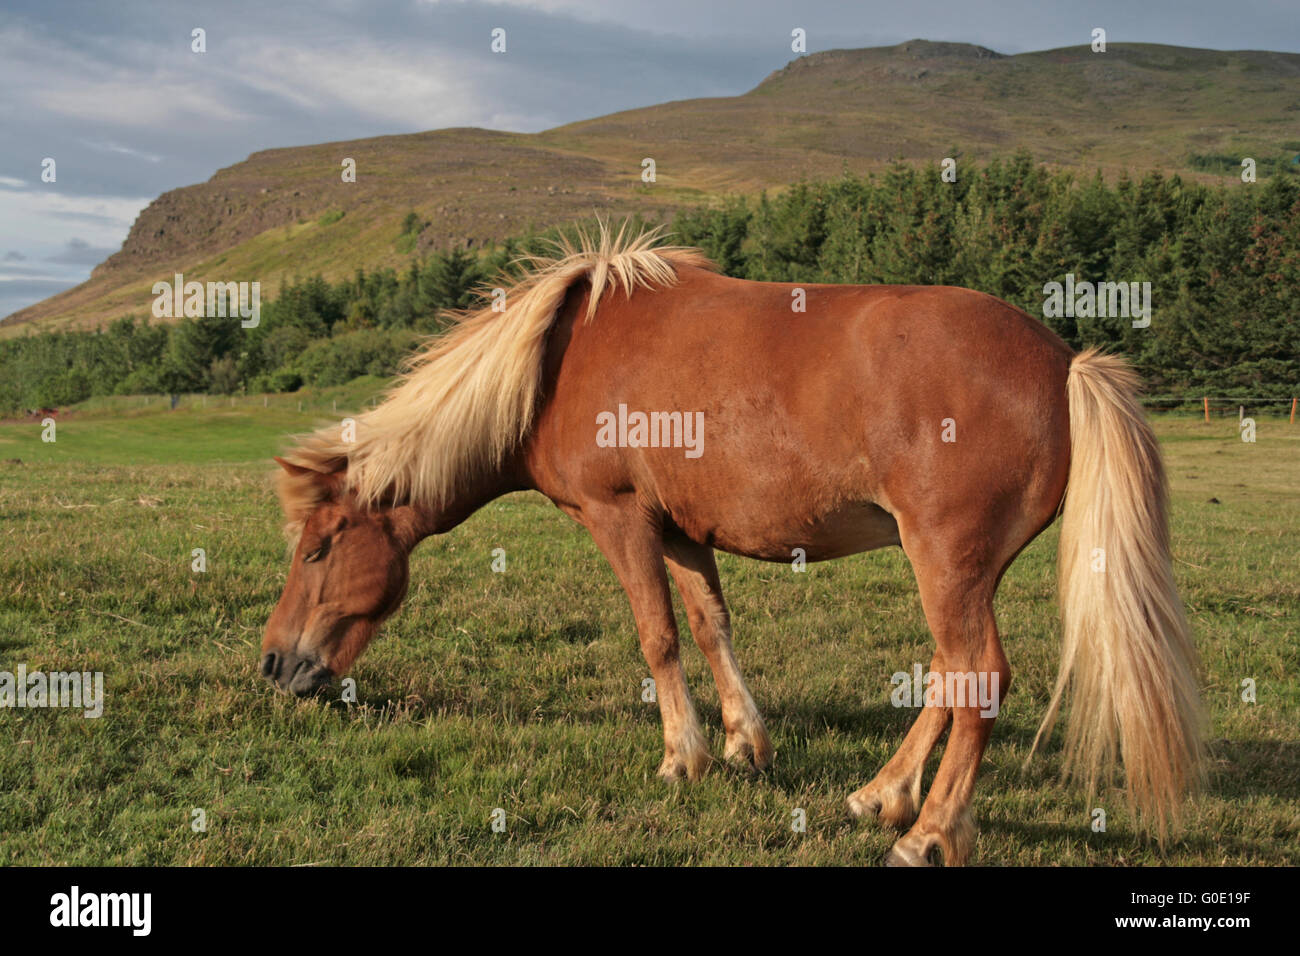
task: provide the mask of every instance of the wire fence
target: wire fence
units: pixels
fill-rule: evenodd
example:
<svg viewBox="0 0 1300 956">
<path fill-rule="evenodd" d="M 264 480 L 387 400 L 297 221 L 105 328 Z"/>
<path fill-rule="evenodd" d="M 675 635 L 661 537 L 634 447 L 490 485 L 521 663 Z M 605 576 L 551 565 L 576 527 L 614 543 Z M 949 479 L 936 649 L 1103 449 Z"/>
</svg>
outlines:
<svg viewBox="0 0 1300 956">
<path fill-rule="evenodd" d="M 1144 406 L 1152 411 L 1198 413 L 1208 422 L 1213 418 L 1223 418 L 1235 416 L 1239 419 L 1262 413 L 1288 418 L 1290 424 L 1296 424 L 1297 408 L 1300 403 L 1300 389 L 1296 389 L 1296 397 L 1285 398 L 1252 396 L 1206 396 L 1194 397 L 1172 396 L 1144 396 L 1141 401 Z"/>
<path fill-rule="evenodd" d="M 194 393 L 172 395 L 160 394 L 97 397 L 78 404 L 77 410 L 96 413 L 128 413 L 146 410 L 197 411 L 256 407 L 316 414 L 353 413 L 373 408 L 381 400 L 378 395 L 359 396 L 341 389 L 340 394 L 280 393 L 217 395 Z"/>
<path fill-rule="evenodd" d="M 78 410 L 95 413 L 128 413 L 146 410 L 185 410 L 190 411 L 258 407 L 310 414 L 355 414 L 373 407 L 382 399 L 378 393 L 362 392 L 344 386 L 335 389 L 289 393 L 210 395 L 199 393 L 174 395 L 160 394 L 97 397 L 78 404 Z M 1145 396 L 1140 401 L 1149 411 L 1202 417 L 1206 423 L 1216 418 L 1263 416 L 1285 418 L 1292 424 L 1296 424 L 1300 393 L 1299 386 L 1291 398 L 1256 396 Z"/>
</svg>

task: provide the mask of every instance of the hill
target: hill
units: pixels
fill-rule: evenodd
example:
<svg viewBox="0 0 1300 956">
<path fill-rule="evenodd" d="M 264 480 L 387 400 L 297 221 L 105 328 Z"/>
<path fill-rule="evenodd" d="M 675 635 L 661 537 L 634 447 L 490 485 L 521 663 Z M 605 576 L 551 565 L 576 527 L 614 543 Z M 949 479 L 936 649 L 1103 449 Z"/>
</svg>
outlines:
<svg viewBox="0 0 1300 956">
<path fill-rule="evenodd" d="M 281 279 L 321 273 L 330 279 L 350 275 L 358 268 L 400 267 L 415 253 L 454 244 L 474 246 L 600 212 L 616 216 L 634 212 L 660 218 L 721 195 L 782 188 L 793 180 L 881 170 L 893 161 L 980 160 L 1026 148 L 1040 161 L 1085 172 L 1159 169 L 1201 179 L 1235 176 L 1241 156 L 1253 156 L 1262 165 L 1300 153 L 1300 55 L 1252 51 L 1227 52 L 1142 44 L 1111 44 L 1103 55 L 1084 46 L 1008 56 L 973 45 L 915 40 L 892 47 L 829 51 L 800 57 L 741 96 L 678 101 L 587 120 L 535 134 L 453 129 L 259 152 L 202 183 L 166 192 L 140 214 L 121 250 L 96 267 L 87 283 L 14 314 L 0 325 L 0 336 L 30 328 L 91 327 L 125 313 L 148 313 L 152 283 L 183 271 L 187 279 L 260 280 L 270 295 Z M 339 164 L 347 157 L 357 160 L 357 182 L 342 183 Z M 415 210 L 423 228 L 403 239 L 402 221 Z M 640 181 L 645 156 L 656 160 L 657 182 Z"/>
</svg>

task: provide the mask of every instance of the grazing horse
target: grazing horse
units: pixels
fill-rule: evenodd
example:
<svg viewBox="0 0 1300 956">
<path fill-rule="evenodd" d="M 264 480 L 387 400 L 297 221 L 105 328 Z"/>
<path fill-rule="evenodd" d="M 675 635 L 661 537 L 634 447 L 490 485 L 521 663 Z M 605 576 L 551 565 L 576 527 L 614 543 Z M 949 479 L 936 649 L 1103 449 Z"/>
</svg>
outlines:
<svg viewBox="0 0 1300 956">
<path fill-rule="evenodd" d="M 913 566 L 926 619 L 936 641 L 931 673 L 980 678 L 1000 703 L 1011 681 L 992 607 L 999 580 L 1018 553 L 1061 513 L 1060 570 L 1063 636 L 1059 678 L 1036 744 L 1049 734 L 1066 689 L 1072 691 L 1066 767 L 1092 784 L 1121 758 L 1136 818 L 1163 841 L 1202 765 L 1201 713 L 1194 652 L 1171 570 L 1165 478 L 1157 444 L 1136 400 L 1137 377 L 1120 359 L 1090 351 L 1076 354 L 1039 321 L 995 297 L 959 288 L 765 283 L 722 277 L 700 252 L 605 229 L 538 261 L 498 306 L 467 315 L 415 357 L 385 401 L 356 420 L 353 441 L 333 427 L 308 436 L 280 462 L 279 492 L 294 550 L 285 590 L 266 627 L 262 673 L 294 694 L 311 694 L 348 669 L 406 594 L 409 553 L 426 536 L 447 532 L 501 494 L 535 488 L 588 530 L 626 591 L 660 703 L 665 745 L 661 777 L 697 779 L 712 761 L 683 674 L 668 578 L 671 574 L 719 690 L 727 758 L 762 770 L 773 761 L 773 746 L 736 661 L 714 550 L 770 561 L 827 560 L 890 545 L 901 546 Z M 903 829 L 886 862 L 963 864 L 975 837 L 968 806 L 996 710 L 960 695 L 927 700 L 898 751 L 848 802 L 850 812 Z M 951 723 L 951 734 L 923 806 L 920 787 L 927 758 Z"/>
</svg>

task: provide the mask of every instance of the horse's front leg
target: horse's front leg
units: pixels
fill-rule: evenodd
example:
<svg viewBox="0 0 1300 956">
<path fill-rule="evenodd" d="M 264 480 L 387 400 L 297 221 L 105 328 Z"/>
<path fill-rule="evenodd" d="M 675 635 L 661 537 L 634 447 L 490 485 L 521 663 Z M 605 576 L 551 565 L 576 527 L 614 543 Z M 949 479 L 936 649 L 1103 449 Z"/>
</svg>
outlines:
<svg viewBox="0 0 1300 956">
<path fill-rule="evenodd" d="M 713 549 L 681 537 L 671 537 L 665 541 L 667 563 L 684 605 L 693 637 L 710 664 L 718 690 L 726 741 L 724 759 L 757 770 L 764 770 L 771 764 L 774 751 L 763 721 L 745 684 L 734 655 L 731 638 L 730 616 L 723 597 Z"/>
<path fill-rule="evenodd" d="M 679 640 L 665 568 L 661 526 L 633 501 L 626 505 L 584 506 L 583 521 L 616 573 L 631 603 L 643 654 L 649 666 L 659 702 L 665 741 L 665 755 L 658 772 L 663 779 L 698 779 L 705 772 L 711 760 L 686 683 L 680 659 Z"/>
</svg>

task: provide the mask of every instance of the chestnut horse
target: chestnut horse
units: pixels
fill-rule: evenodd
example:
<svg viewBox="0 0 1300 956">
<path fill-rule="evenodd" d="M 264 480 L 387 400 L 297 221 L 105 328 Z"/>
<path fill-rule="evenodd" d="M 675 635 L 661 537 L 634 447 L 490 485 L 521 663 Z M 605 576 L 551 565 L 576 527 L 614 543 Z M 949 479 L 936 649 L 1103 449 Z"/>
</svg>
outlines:
<svg viewBox="0 0 1300 956">
<path fill-rule="evenodd" d="M 354 437 L 336 426 L 308 436 L 280 462 L 279 495 L 296 544 L 285 590 L 266 627 L 262 673 L 294 694 L 311 694 L 347 670 L 406 594 L 409 553 L 424 537 L 448 531 L 501 494 L 535 488 L 587 529 L 625 588 L 660 704 L 666 750 L 659 775 L 696 780 L 712 762 L 684 679 L 668 576 L 672 576 L 719 689 L 727 758 L 762 770 L 773 760 L 773 746 L 734 656 L 714 549 L 767 561 L 825 560 L 892 545 L 901 546 L 914 569 L 925 617 L 937 643 L 931 672 L 979 679 L 998 693 L 992 709 L 962 695 L 929 697 L 895 755 L 847 802 L 852 813 L 905 829 L 886 862 L 923 866 L 937 850 L 948 865 L 966 861 L 975 835 L 969 811 L 978 767 L 1011 677 L 992 609 L 998 582 L 1016 555 L 1062 512 L 1059 561 L 1063 638 L 1059 679 L 1038 739 L 1046 739 L 1067 687 L 1073 698 L 1066 767 L 1092 784 L 1121 757 L 1136 819 L 1163 840 L 1201 766 L 1201 717 L 1194 652 L 1171 572 L 1165 479 L 1157 444 L 1136 400 L 1137 378 L 1121 360 L 1092 351 L 1076 354 L 1040 322 L 995 297 L 959 288 L 761 283 L 721 277 L 698 250 L 660 245 L 657 232 L 633 236 L 601 229 L 599 236 L 538 261 L 499 306 L 465 316 L 421 353 L 383 404 L 356 419 Z M 923 806 L 920 792 L 926 760 L 951 722 L 951 734 Z"/>
</svg>

